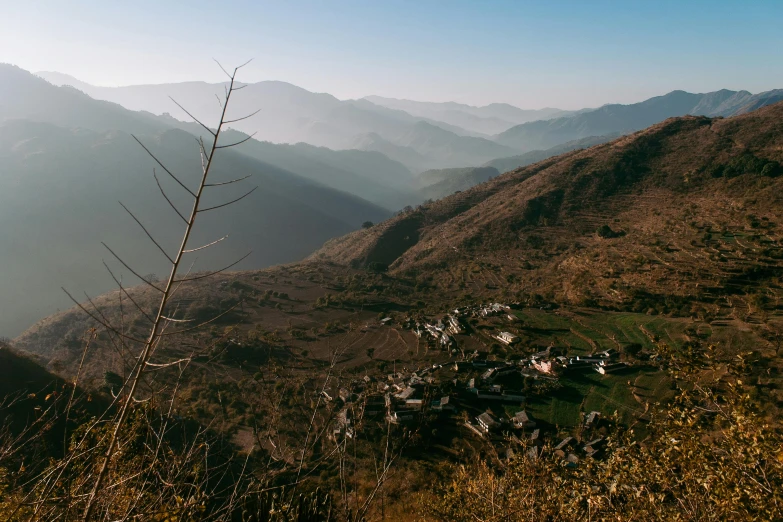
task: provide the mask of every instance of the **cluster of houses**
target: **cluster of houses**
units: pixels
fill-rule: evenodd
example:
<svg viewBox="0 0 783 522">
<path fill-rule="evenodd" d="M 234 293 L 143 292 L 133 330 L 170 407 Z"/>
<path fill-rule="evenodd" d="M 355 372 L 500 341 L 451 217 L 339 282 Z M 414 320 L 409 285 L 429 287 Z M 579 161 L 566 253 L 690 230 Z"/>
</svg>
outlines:
<svg viewBox="0 0 783 522">
<path fill-rule="evenodd" d="M 416 324 L 413 330 L 414 334 L 420 338 L 426 334 L 432 337 L 439 345 L 445 349 L 452 348 L 455 344 L 453 336 L 464 332 L 462 326 L 457 318 L 453 316 L 448 316 L 446 322 L 440 320 L 430 323 L 422 323 Z"/>
<path fill-rule="evenodd" d="M 517 383 L 529 392 L 529 377 L 536 383 L 556 382 L 564 373 L 591 371 L 606 374 L 625 368 L 626 364 L 618 361 L 618 354 L 613 350 L 598 351 L 589 355 L 568 356 L 567 351 L 551 346 L 537 353 L 505 360 L 491 360 L 481 357 L 478 351 L 464 355 L 463 360 L 433 365 L 413 371 L 405 369 L 375 378 L 365 376 L 352 392 L 341 388 L 337 394 L 343 404 L 334 422 L 333 439 L 355 437 L 358 419 L 397 424 L 412 423 L 425 417 L 439 423 L 455 423 L 457 410 L 469 411 L 468 420 L 460 424 L 496 445 L 508 445 L 508 439 L 524 440 L 530 457 L 537 457 L 543 449 L 542 428 L 526 408 L 527 400 L 524 394 L 512 388 Z M 456 353 L 456 337 L 468 331 L 467 318 L 506 317 L 515 321 L 511 306 L 498 303 L 454 309 L 442 318 L 421 322 L 410 321 L 403 326 L 411 328 L 418 337 L 429 337 L 444 348 Z M 553 446 L 554 453 L 562 459 L 565 466 L 577 466 L 581 458 L 599 456 L 605 446 L 605 440 L 599 436 L 591 436 L 600 422 L 600 412 L 594 411 L 585 415 L 580 438 L 566 437 Z M 500 329 L 491 337 L 508 346 L 520 344 L 519 335 Z M 439 380 L 443 368 L 453 371 L 442 384 Z M 508 412 L 507 418 L 498 418 L 493 412 Z M 387 317 L 381 324 L 391 321 Z"/>
<path fill-rule="evenodd" d="M 466 313 L 470 313 L 473 317 L 489 317 L 507 314 L 512 308 L 508 305 L 497 303 L 493 303 L 486 305 L 481 305 L 477 307 L 466 309 Z"/>
<path fill-rule="evenodd" d="M 513 417 L 506 420 L 500 419 L 488 412 L 480 413 L 475 419 L 475 425 L 469 422 L 465 424 L 479 435 L 490 438 L 494 435 L 504 434 L 503 438 L 496 438 L 496 442 L 505 447 L 501 453 L 510 458 L 514 453 L 514 446 L 508 446 L 507 442 L 511 441 L 517 443 L 516 447 L 522 446 L 521 435 L 526 439 L 527 457 L 537 458 L 542 454 L 544 445 L 540 429 L 530 413 L 523 409 L 515 413 Z M 600 418 L 600 412 L 592 411 L 586 417 L 582 432 L 584 439 L 580 440 L 573 436 L 568 436 L 560 440 L 552 449 L 555 456 L 559 458 L 565 467 L 577 467 L 582 458 L 600 458 L 606 447 L 606 439 L 596 433 Z"/>
<path fill-rule="evenodd" d="M 628 367 L 625 363 L 617 361 L 618 355 L 615 350 L 606 350 L 592 354 L 569 357 L 558 355 L 558 350 L 554 347 L 550 347 L 545 350 L 524 358 L 502 361 L 474 360 L 454 363 L 454 369 L 458 371 L 475 368 L 487 368 L 481 376 L 482 381 L 491 382 L 498 377 L 518 371 L 522 376 L 529 376 L 538 379 L 556 379 L 561 373 L 570 372 L 595 371 L 601 374 L 611 373 Z"/>
<path fill-rule="evenodd" d="M 618 353 L 613 350 L 607 350 L 587 355 L 568 357 L 561 355 L 554 355 L 555 350 L 550 348 L 544 351 L 533 355 L 526 361 L 529 367 L 543 374 L 553 375 L 563 372 L 595 371 L 603 375 L 621 370 L 628 366 L 624 363 L 617 361 Z"/>
<path fill-rule="evenodd" d="M 492 383 L 498 377 L 515 372 L 524 372 L 525 368 L 517 362 L 476 360 L 435 365 L 414 371 L 403 370 L 394 372 L 377 379 L 366 376 L 351 387 L 339 388 L 334 399 L 324 392 L 327 400 L 338 400 L 342 402 L 333 422 L 331 438 L 336 441 L 355 437 L 358 428 L 357 420 L 405 424 L 414 423 L 426 414 L 439 423 L 458 423 L 455 413 L 459 410 L 480 412 L 462 424 L 510 456 L 520 444 L 509 445 L 509 441 L 524 442 L 528 457 L 537 458 L 543 450 L 542 428 L 526 407 L 526 398 L 520 393 Z M 582 441 L 570 436 L 559 441 L 552 449 L 567 467 L 578 466 L 580 459 L 600 456 L 605 447 L 605 440 L 598 435 L 590 436 L 601 421 L 601 412 L 593 411 L 585 415 L 581 430 L 583 435 Z M 479 377 L 470 377 L 460 382 L 465 384 L 445 394 L 436 377 L 437 372 L 445 368 L 458 371 L 482 372 Z M 500 418 L 486 408 L 496 402 L 500 408 L 491 407 L 496 411 L 515 411 L 506 418 Z M 596 354 L 597 358 L 611 360 L 611 354 Z M 452 383 L 456 384 L 461 381 L 455 378 Z"/>
<path fill-rule="evenodd" d="M 438 343 L 445 348 L 452 348 L 455 343 L 453 336 L 463 334 L 465 330 L 464 319 L 468 317 L 479 317 L 484 318 L 506 314 L 512 319 L 517 319 L 508 313 L 511 309 L 510 305 L 491 303 L 491 304 L 453 309 L 445 318 L 430 322 L 416 323 L 411 330 L 420 338 L 426 334 L 430 336 Z M 518 337 L 508 332 L 502 332 L 496 337 L 502 342 L 510 345 L 519 341 Z"/>
</svg>

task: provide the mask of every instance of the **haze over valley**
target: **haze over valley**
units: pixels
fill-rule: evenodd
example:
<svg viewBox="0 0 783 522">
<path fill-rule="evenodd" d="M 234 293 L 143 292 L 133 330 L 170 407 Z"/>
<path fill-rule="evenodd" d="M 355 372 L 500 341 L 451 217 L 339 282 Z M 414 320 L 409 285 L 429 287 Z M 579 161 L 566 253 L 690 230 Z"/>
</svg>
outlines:
<svg viewBox="0 0 783 522">
<path fill-rule="evenodd" d="M 235 130 L 224 135 L 228 142 L 254 137 L 224 162 L 237 161 L 226 170 L 244 169 L 263 187 L 254 201 L 241 203 L 246 212 L 228 244 L 231 252 L 243 248 L 256 252 L 236 268 L 259 268 L 303 258 L 327 240 L 358 227 L 363 221 L 378 222 L 400 209 L 467 189 L 504 172 L 571 150 L 604 142 L 673 116 L 693 115 L 725 116 L 742 113 L 782 99 L 783 90 L 760 93 L 721 91 L 705 94 L 672 93 L 631 105 L 613 105 L 571 112 L 556 109 L 524 110 L 502 103 L 479 107 L 455 103 L 430 103 L 372 97 L 342 101 L 330 95 L 313 93 L 283 82 L 271 81 L 245 85 L 227 117 L 261 111 L 254 117 L 229 125 Z M 155 187 L 151 169 L 155 166 L 131 137 L 131 133 L 173 161 L 184 172 L 197 172 L 198 158 L 194 136 L 204 136 L 204 130 L 174 104 L 173 99 L 206 125 L 215 124 L 214 98 L 226 85 L 199 82 L 108 88 L 94 87 L 62 73 L 31 73 L 9 65 L 1 66 L 2 96 L 16 101 L 0 109 L 3 154 L 9 174 L 3 178 L 3 219 L 17 219 L 21 226 L 3 228 L 3 240 L 35 255 L 32 263 L 13 249 L 4 249 L 2 263 L 13 276 L 2 280 L 1 298 L 11 312 L 0 317 L 0 333 L 13 337 L 41 316 L 70 303 L 59 286 L 76 286 L 93 295 L 110 289 L 111 279 L 101 284 L 93 277 L 104 249 L 100 242 L 117 235 L 134 237 L 109 194 L 122 194 L 124 204 L 149 206 L 149 217 L 165 233 L 167 211 L 150 205 L 148 195 Z M 73 262 L 58 269 L 59 260 L 47 255 L 43 246 L 54 248 Z M 215 269 L 217 261 L 208 253 L 199 258 L 199 270 Z M 160 273 L 162 264 L 145 259 L 144 273 Z M 225 225 L 218 221 L 203 229 L 205 240 Z M 127 242 L 129 252 L 137 251 L 143 236 Z M 73 226 L 81 221 L 93 223 L 90 227 Z M 46 176 L 54 169 L 58 174 L 54 180 Z M 70 218 L 57 220 L 64 211 Z"/>
</svg>

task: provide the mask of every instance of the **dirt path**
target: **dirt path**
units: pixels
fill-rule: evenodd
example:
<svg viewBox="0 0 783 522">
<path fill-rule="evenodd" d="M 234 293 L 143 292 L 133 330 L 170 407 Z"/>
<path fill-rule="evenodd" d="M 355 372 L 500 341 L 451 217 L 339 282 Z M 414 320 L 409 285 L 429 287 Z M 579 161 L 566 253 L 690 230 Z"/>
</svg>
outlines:
<svg viewBox="0 0 783 522">
<path fill-rule="evenodd" d="M 645 336 L 647 336 L 651 343 L 655 344 L 657 342 L 656 340 L 656 336 L 653 334 L 642 325 L 641 324 L 637 326 L 642 332 Z"/>
</svg>

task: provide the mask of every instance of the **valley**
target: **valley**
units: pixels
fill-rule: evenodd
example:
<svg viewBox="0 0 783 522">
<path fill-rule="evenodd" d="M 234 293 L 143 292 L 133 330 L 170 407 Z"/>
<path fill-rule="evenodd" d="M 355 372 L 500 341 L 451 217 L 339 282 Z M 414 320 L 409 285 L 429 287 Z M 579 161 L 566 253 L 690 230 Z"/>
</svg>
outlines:
<svg viewBox="0 0 783 522">
<path fill-rule="evenodd" d="M 780 514 L 776 487 L 783 483 L 780 420 L 783 398 L 783 107 L 779 92 L 718 91 L 702 94 L 676 91 L 638 103 L 571 111 L 409 100 L 377 96 L 343 100 L 281 82 L 235 83 L 236 69 L 227 84 L 198 82 L 99 88 L 58 73 L 32 73 L 0 64 L 0 98 L 19 102 L 0 105 L 0 222 L 1 308 L 0 355 L 7 427 L 0 435 L 0 507 L 29 514 L 98 509 L 132 518 L 153 505 L 165 519 L 197 520 L 205 512 L 258 520 L 457 520 L 496 509 L 483 501 L 496 493 L 508 518 L 529 502 L 530 490 L 544 520 L 620 517 L 624 509 L 668 519 L 699 491 L 698 504 L 763 520 L 765 512 Z M 177 120 L 163 108 L 163 92 L 174 94 L 193 110 Z M 204 100 L 217 93 L 224 113 L 215 123 Z M 233 92 L 246 97 L 229 113 L 225 108 Z M 246 117 L 259 102 L 263 124 Z M 116 210 L 118 197 L 131 219 Z"/>
</svg>

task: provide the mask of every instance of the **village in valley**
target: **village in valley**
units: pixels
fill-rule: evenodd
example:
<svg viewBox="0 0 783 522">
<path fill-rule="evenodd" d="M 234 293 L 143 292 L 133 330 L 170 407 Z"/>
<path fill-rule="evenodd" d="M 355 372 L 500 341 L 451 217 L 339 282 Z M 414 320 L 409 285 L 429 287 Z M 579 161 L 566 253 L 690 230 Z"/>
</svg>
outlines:
<svg viewBox="0 0 783 522">
<path fill-rule="evenodd" d="M 537 458 L 546 444 L 560 457 L 564 466 L 577 466 L 581 459 L 601 457 L 605 444 L 604 435 L 616 416 L 615 411 L 589 410 L 579 405 L 578 420 L 570 425 L 556 425 L 551 418 L 539 418 L 534 412 L 553 395 L 562 395 L 562 391 L 571 381 L 613 376 L 621 378 L 641 359 L 646 366 L 656 356 L 634 347 L 629 351 L 633 356 L 611 348 L 594 350 L 589 353 L 577 353 L 573 346 L 551 342 L 544 347 L 524 342 L 517 333 L 521 327 L 516 305 L 492 303 L 453 309 L 440 317 L 424 320 L 404 319 L 399 326 L 412 331 L 419 340 L 448 359 L 433 364 L 412 368 L 396 363 L 383 367 L 391 371 L 375 374 L 371 372 L 336 390 L 335 397 L 323 390 L 324 399 L 340 404 L 330 437 L 335 443 L 352 438 L 368 427 L 386 423 L 403 428 L 414 429 L 424 423 L 431 429 L 452 432 L 484 441 L 492 447 L 500 459 L 509 458 L 522 451 L 531 458 Z M 395 319 L 383 316 L 373 328 L 390 327 Z M 477 341 L 489 347 L 489 351 L 476 348 Z M 618 403 L 617 408 L 628 408 Z"/>
</svg>

